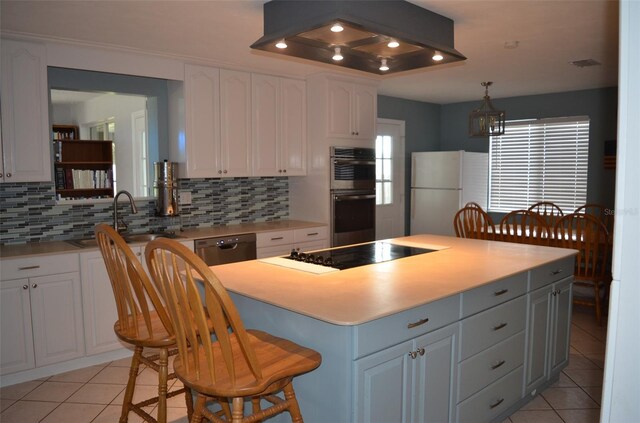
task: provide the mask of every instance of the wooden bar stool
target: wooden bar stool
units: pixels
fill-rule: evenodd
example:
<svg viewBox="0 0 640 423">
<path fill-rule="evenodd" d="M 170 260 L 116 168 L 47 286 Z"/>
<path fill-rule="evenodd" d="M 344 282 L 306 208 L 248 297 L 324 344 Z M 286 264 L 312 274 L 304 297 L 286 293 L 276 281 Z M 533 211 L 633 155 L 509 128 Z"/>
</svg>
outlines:
<svg viewBox="0 0 640 423">
<path fill-rule="evenodd" d="M 153 279 L 164 298 L 176 332 L 176 341 L 179 353 L 173 364 L 177 377 L 187 386 L 198 393 L 192 422 L 199 423 L 204 417 L 218 423 L 223 415 L 228 418 L 234 423 L 259 421 L 288 410 L 294 422 L 303 422 L 292 384 L 293 377 L 312 371 L 321 364 L 321 355 L 315 351 L 261 331 L 245 329 L 239 314 L 228 293 L 209 267 L 195 254 L 179 243 L 168 239 L 157 239 L 146 245 L 145 257 Z M 207 316 L 213 324 L 215 338 L 196 335 L 207 329 Z M 208 400 L 215 400 L 223 406 L 221 410 L 212 413 L 206 406 Z M 243 415 L 245 398 L 251 400 L 252 414 L 248 416 Z M 261 399 L 272 403 L 265 409 L 260 408 Z M 277 394 L 284 391 L 284 399 Z"/>
<path fill-rule="evenodd" d="M 175 373 L 168 374 L 168 357 L 177 354 L 176 343 L 170 319 L 154 287 L 138 259 L 120 235 L 110 225 L 100 224 L 95 227 L 96 239 L 101 251 L 110 279 L 117 307 L 118 319 L 114 325 L 114 331 L 120 340 L 135 347 L 135 351 L 133 356 L 120 419 L 121 423 L 127 422 L 129 413 L 133 411 L 148 422 L 166 423 L 166 399 L 185 392 L 188 415 L 190 419 L 193 411 L 191 392 L 184 388 L 167 393 L 167 381 L 176 378 Z M 139 367 L 141 363 L 158 372 L 158 396 L 135 404 L 133 399 Z M 158 404 L 157 421 L 141 408 L 155 403 Z M 160 353 L 146 356 L 143 355 L 144 348 L 158 349 Z"/>
</svg>

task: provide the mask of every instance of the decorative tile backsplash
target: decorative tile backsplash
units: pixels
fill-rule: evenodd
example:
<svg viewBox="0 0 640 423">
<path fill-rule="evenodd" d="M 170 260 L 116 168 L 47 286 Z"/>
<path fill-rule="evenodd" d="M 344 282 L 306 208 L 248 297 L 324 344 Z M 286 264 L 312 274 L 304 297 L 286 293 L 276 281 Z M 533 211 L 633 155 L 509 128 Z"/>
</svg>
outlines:
<svg viewBox="0 0 640 423">
<path fill-rule="evenodd" d="M 214 226 L 285 219 L 289 217 L 289 186 L 287 177 L 261 178 L 195 179 L 179 179 L 179 190 L 192 193 L 191 205 L 181 206 L 179 217 L 156 217 L 154 200 L 137 200 L 138 214 L 131 215 L 128 202 L 119 201 L 119 216 L 123 217 L 131 232 L 138 233 Z M 16 183 L 12 184 L 0 184 L 0 244 L 14 244 L 37 241 L 67 240 L 93 236 L 93 228 L 98 223 L 104 222 L 111 223 L 113 210 L 111 202 L 89 203 L 56 203 L 54 185 L 50 183 Z"/>
</svg>

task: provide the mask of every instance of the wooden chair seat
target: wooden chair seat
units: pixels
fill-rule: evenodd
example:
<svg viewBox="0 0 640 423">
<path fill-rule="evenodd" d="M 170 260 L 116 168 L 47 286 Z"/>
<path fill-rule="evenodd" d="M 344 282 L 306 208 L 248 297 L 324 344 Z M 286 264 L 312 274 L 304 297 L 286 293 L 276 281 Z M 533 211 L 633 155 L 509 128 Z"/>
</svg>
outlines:
<svg viewBox="0 0 640 423">
<path fill-rule="evenodd" d="M 237 365 L 235 369 L 235 381 L 230 378 L 223 360 L 214 361 L 216 378 L 215 383 L 209 376 L 209 372 L 201 372 L 197 375 L 186 370 L 186 366 L 194 370 L 193 354 L 186 357 L 190 362 L 188 366 L 182 364 L 183 356 L 178 356 L 174 362 L 174 369 L 179 379 L 187 386 L 197 391 L 213 397 L 252 396 L 270 394 L 282 390 L 283 384 L 283 379 L 289 379 L 294 376 L 308 372 L 316 368 L 321 356 L 315 351 L 301 346 L 288 340 L 271 335 L 265 332 L 248 329 L 247 333 L 251 346 L 262 369 L 262 380 L 257 380 L 246 363 L 241 357 L 242 353 L 236 336 L 230 337 L 234 360 Z M 222 353 L 219 343 L 212 343 L 213 357 L 220 357 Z M 200 345 L 198 359 L 203 367 L 206 362 L 205 350 Z"/>
<path fill-rule="evenodd" d="M 121 325 L 120 319 L 114 323 L 114 330 L 119 339 L 127 343 L 134 345 L 139 345 L 144 347 L 157 348 L 175 346 L 175 337 L 167 331 L 162 321 L 157 312 L 154 310 L 148 313 L 150 324 L 149 328 L 145 323 L 145 316 L 139 315 L 135 317 L 129 316 L 128 321 L 126 325 Z M 125 328 L 137 328 L 136 333 L 130 329 Z M 137 322 L 132 321 L 137 318 Z"/>
</svg>

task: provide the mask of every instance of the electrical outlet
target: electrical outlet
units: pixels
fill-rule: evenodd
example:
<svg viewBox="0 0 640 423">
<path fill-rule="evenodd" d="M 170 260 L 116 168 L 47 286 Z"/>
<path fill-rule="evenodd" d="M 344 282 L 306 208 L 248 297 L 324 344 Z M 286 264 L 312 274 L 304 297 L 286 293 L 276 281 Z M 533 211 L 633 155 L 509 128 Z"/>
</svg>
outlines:
<svg viewBox="0 0 640 423">
<path fill-rule="evenodd" d="M 191 192 L 187 191 L 184 191 L 179 193 L 179 198 L 181 206 L 182 205 L 190 205 L 192 201 L 192 197 Z"/>
</svg>

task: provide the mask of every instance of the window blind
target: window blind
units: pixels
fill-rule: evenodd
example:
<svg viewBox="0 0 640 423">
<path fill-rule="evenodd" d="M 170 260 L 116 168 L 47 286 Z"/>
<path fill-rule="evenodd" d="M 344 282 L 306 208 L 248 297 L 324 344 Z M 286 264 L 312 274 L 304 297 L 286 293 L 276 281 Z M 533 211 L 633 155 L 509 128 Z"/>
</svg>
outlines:
<svg viewBox="0 0 640 423">
<path fill-rule="evenodd" d="M 489 211 L 506 212 L 518 209 L 527 209 L 538 201 L 550 201 L 559 206 L 565 214 L 573 212 L 576 208 L 586 203 L 589 136 L 589 116 L 530 120 L 506 121 L 505 135 L 490 137 Z"/>
</svg>

